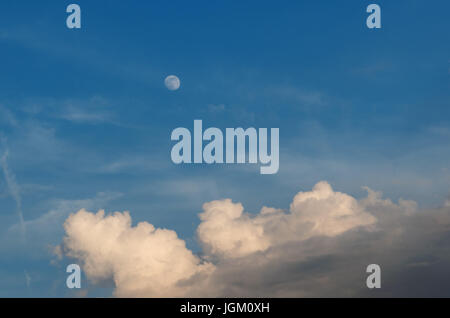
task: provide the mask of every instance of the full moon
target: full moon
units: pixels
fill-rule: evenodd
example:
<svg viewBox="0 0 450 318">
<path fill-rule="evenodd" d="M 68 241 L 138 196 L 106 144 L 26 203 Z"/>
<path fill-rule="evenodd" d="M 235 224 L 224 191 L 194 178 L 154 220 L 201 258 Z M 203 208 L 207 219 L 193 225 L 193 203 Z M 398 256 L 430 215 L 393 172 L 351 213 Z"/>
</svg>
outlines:
<svg viewBox="0 0 450 318">
<path fill-rule="evenodd" d="M 170 75 L 166 77 L 164 83 L 165 81 L 165 85 L 167 88 L 168 89 L 172 91 L 179 89 L 180 85 L 180 81 L 178 77 L 174 75 Z"/>
</svg>

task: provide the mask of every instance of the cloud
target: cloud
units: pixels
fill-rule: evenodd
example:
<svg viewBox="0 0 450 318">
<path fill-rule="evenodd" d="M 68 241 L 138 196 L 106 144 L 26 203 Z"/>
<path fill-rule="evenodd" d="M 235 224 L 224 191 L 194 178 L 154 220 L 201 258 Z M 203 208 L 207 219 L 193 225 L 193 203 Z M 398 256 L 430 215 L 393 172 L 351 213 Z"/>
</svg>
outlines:
<svg viewBox="0 0 450 318">
<path fill-rule="evenodd" d="M 60 114 L 60 118 L 70 121 L 80 123 L 93 123 L 111 122 L 111 115 L 106 112 L 100 113 L 102 112 L 95 113 L 86 111 L 82 109 L 73 106 L 69 106 Z"/>
<path fill-rule="evenodd" d="M 178 238 L 174 231 L 163 229 L 157 229 L 152 225 L 144 221 L 132 227 L 130 213 L 116 213 L 105 216 L 104 210 L 94 214 L 81 210 L 67 219 L 64 226 L 67 235 L 64 240 L 64 246 L 68 256 L 79 259 L 83 262 L 83 268 L 88 278 L 94 281 L 100 281 L 112 278 L 116 286 L 115 295 L 121 297 L 151 296 L 158 297 L 174 297 L 186 295 L 189 290 L 189 286 L 183 286 L 181 282 L 194 276 L 211 271 L 214 266 L 208 263 L 204 263 L 187 248 L 184 241 Z"/>
<path fill-rule="evenodd" d="M 59 119 L 72 122 L 78 124 L 99 124 L 103 123 L 120 125 L 115 120 L 115 115 L 111 107 L 113 103 L 101 96 L 94 95 L 92 97 L 80 99 L 72 98 L 59 99 L 49 98 L 35 98 L 22 101 L 21 111 L 26 114 L 33 116 L 38 116 L 47 119 Z"/>
<path fill-rule="evenodd" d="M 194 255 L 174 231 L 156 228 L 150 223 L 142 222 L 133 227 L 129 212 L 106 215 L 103 210 L 95 214 L 83 209 L 69 216 L 64 224 L 66 234 L 62 249 L 65 255 L 80 261 L 87 278 L 94 282 L 112 279 L 116 287 L 115 295 L 121 297 L 138 297 L 224 296 L 283 295 L 301 295 L 307 291 L 294 284 L 301 282 L 301 272 L 328 270 L 333 263 L 335 257 L 327 254 L 343 234 L 368 233 L 376 232 L 377 219 L 366 208 L 375 205 L 398 210 L 404 217 L 412 207 L 410 202 L 396 204 L 380 198 L 378 193 L 370 192 L 368 197 L 360 201 L 346 194 L 334 191 L 327 182 L 319 182 L 311 191 L 298 193 L 291 204 L 289 213 L 273 208 L 263 207 L 258 215 L 253 216 L 244 212 L 243 206 L 228 199 L 209 202 L 204 204 L 197 233 L 204 252 L 199 256 Z M 284 286 L 285 272 L 290 274 L 291 286 Z M 269 282 L 281 280 L 280 286 Z"/>
<path fill-rule="evenodd" d="M 259 214 L 254 217 L 243 213 L 243 208 L 241 204 L 233 204 L 230 200 L 214 201 L 203 205 L 204 212 L 199 216 L 202 221 L 198 228 L 198 236 L 203 245 L 207 247 L 212 254 L 224 255 L 228 257 L 239 257 L 259 251 L 264 251 L 271 247 L 294 241 L 303 241 L 314 236 L 324 236 L 333 237 L 356 227 L 373 225 L 377 219 L 366 212 L 362 206 L 352 197 L 346 194 L 334 191 L 327 182 L 318 182 L 311 191 L 298 193 L 294 198 L 290 208 L 290 213 L 284 213 L 280 210 L 264 207 Z"/>
<path fill-rule="evenodd" d="M 28 289 L 30 289 L 31 285 L 31 277 L 26 270 L 24 272 L 26 283 Z"/>
<path fill-rule="evenodd" d="M 194 255 L 174 231 L 156 228 L 145 221 L 133 226 L 129 212 L 106 215 L 103 210 L 95 214 L 83 209 L 70 216 L 64 224 L 66 234 L 63 245 L 64 255 L 79 260 L 88 279 L 94 282 L 112 279 L 115 285 L 115 297 L 186 297 L 209 296 L 235 297 L 368 296 L 417 296 L 429 294 L 450 296 L 450 279 L 443 278 L 450 263 L 450 211 L 448 207 L 427 211 L 419 210 L 415 202 L 404 200 L 395 203 L 367 187 L 368 197 L 358 200 L 347 194 L 334 191 L 327 182 L 318 182 L 311 191 L 300 192 L 294 197 L 288 212 L 274 208 L 264 207 L 255 215 L 245 212 L 243 205 L 228 199 L 204 203 L 197 232 L 198 239 L 203 251 L 200 255 Z M 382 289 L 375 293 L 365 287 L 366 267 L 374 262 L 382 267 Z M 440 284 L 439 288 L 429 282 Z"/>
<path fill-rule="evenodd" d="M 10 170 L 8 163 L 9 150 L 6 144 L 6 139 L 2 137 L 1 141 L 4 149 L 4 151 L 0 159 L 0 164 L 2 168 L 6 183 L 11 196 L 12 196 L 16 203 L 17 213 L 19 220 L 20 231 L 23 239 L 25 239 L 25 226 L 22 209 L 22 201 L 20 192 L 20 188 L 16 180 L 15 174 Z"/>
<path fill-rule="evenodd" d="M 257 252 L 236 258 L 225 257 L 216 261 L 216 270 L 210 280 L 212 288 L 221 296 L 246 297 L 415 297 L 450 297 L 450 278 L 447 278 L 450 264 L 450 209 L 445 207 L 431 210 L 419 210 L 413 201 L 401 200 L 397 203 L 382 198 L 380 193 L 371 190 L 366 198 L 357 201 L 358 206 L 377 219 L 376 223 L 369 226 L 358 226 L 334 236 L 314 235 L 304 240 L 292 240 L 288 242 L 274 245 L 261 252 Z M 380 264 L 382 271 L 382 288 L 376 291 L 367 289 L 365 282 L 367 264 Z"/>
<path fill-rule="evenodd" d="M 315 236 L 327 236 L 332 237 L 359 226 L 367 226 L 375 223 L 376 219 L 365 211 L 354 198 L 348 195 L 333 191 L 330 185 L 326 182 L 320 182 L 309 192 L 301 192 L 296 195 L 290 207 L 290 214 L 278 209 L 264 207 L 259 214 L 254 217 L 243 213 L 243 207 L 240 203 L 234 204 L 229 200 L 215 201 L 204 204 L 204 212 L 199 216 L 202 221 L 198 228 L 198 236 L 203 245 L 207 247 L 211 254 L 223 255 L 227 257 L 240 257 L 252 253 L 266 250 L 271 247 L 293 241 L 302 241 Z"/>
</svg>

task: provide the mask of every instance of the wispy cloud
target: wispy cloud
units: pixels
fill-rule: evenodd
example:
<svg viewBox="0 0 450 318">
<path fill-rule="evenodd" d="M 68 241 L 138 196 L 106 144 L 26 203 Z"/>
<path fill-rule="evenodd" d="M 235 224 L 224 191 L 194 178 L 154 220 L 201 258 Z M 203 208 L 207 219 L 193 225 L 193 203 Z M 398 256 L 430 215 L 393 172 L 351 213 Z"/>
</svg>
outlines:
<svg viewBox="0 0 450 318">
<path fill-rule="evenodd" d="M 31 277 L 26 270 L 24 272 L 26 283 L 28 289 L 30 289 L 31 285 Z"/>
<path fill-rule="evenodd" d="M 0 162 L 2 169 L 6 182 L 10 194 L 16 202 L 16 209 L 19 220 L 20 230 L 24 241 L 26 236 L 26 231 L 25 226 L 22 209 L 22 201 L 21 197 L 19 184 L 17 182 L 15 175 L 9 167 L 8 162 L 9 150 L 7 146 L 6 138 L 2 136 L 1 142 L 3 149 L 3 153 L 0 159 Z"/>
<path fill-rule="evenodd" d="M 22 102 L 21 110 L 25 113 L 32 116 L 40 116 L 43 118 L 59 119 L 81 124 L 93 124 L 104 123 L 120 125 L 115 119 L 115 114 L 112 109 L 112 103 L 104 97 L 95 95 L 85 99 L 63 98 L 59 99 L 49 98 L 38 98 L 28 99 Z"/>
</svg>

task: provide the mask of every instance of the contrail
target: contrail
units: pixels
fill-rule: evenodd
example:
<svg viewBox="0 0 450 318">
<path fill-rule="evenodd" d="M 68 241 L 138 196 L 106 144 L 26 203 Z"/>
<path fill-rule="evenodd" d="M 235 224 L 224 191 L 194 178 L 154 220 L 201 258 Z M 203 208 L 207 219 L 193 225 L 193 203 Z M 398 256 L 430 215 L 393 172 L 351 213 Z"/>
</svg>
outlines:
<svg viewBox="0 0 450 318">
<path fill-rule="evenodd" d="M 20 193 L 20 188 L 16 180 L 14 173 L 9 169 L 8 162 L 9 151 L 6 146 L 6 142 L 4 138 L 2 138 L 2 142 L 5 150 L 0 160 L 0 165 L 1 165 L 8 189 L 11 195 L 16 202 L 17 212 L 19 218 L 19 222 L 21 230 L 22 236 L 25 240 L 25 225 L 22 210 L 22 205 Z"/>
</svg>

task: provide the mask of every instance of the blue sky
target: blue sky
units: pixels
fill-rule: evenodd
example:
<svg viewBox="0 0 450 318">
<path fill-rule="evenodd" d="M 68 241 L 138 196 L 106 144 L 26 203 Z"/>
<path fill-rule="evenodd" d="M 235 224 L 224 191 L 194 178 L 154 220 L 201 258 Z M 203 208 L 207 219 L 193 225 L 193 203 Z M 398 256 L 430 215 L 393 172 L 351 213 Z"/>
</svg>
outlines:
<svg viewBox="0 0 450 318">
<path fill-rule="evenodd" d="M 50 246 L 60 244 L 63 234 L 62 223 L 69 214 L 83 208 L 90 210 L 131 211 L 134 222 L 147 220 L 156 226 L 174 229 L 193 251 L 199 250 L 195 235 L 202 203 L 227 197 L 243 203 L 248 211 L 257 212 L 263 205 L 287 208 L 296 192 L 310 189 L 317 181 L 326 180 L 336 189 L 359 198 L 366 194 L 361 186 L 369 186 L 395 201 L 400 198 L 414 200 L 422 207 L 437 207 L 448 198 L 450 181 L 449 17 L 449 1 L 375 1 L 382 7 L 382 29 L 370 30 L 365 26 L 367 1 L 348 1 L 194 1 L 77 1 L 82 10 L 82 30 L 68 30 L 65 25 L 67 1 L 3 1 L 0 5 L 0 116 L 1 154 L 7 153 L 8 170 L 17 187 L 28 235 L 24 242 L 17 233 L 17 202 L 4 173 L 0 175 L 0 296 L 71 296 L 65 285 L 64 266 L 51 264 Z M 202 119 L 204 127 L 280 127 L 280 169 L 277 175 L 260 175 L 258 166 L 176 166 L 170 160 L 170 132 L 177 127 L 192 128 L 194 119 Z M 164 77 L 175 73 L 181 80 L 181 89 L 171 92 L 164 87 Z M 99 295 L 108 294 L 110 286 L 98 288 Z"/>
</svg>

